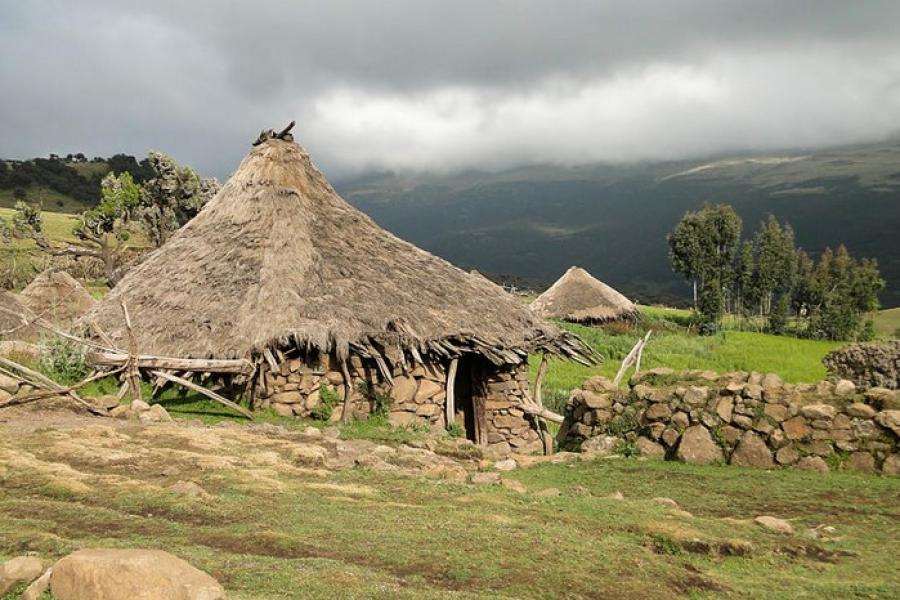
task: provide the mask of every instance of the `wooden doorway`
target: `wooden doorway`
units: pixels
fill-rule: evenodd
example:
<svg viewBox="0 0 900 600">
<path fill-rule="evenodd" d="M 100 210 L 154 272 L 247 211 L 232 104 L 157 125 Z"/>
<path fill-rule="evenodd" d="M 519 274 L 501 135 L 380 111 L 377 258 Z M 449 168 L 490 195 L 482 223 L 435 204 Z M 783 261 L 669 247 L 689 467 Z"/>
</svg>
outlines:
<svg viewBox="0 0 900 600">
<path fill-rule="evenodd" d="M 464 355 L 459 358 L 454 384 L 455 409 L 454 422 L 464 429 L 465 437 L 477 444 L 482 445 L 486 444 L 486 431 L 484 407 L 484 394 L 483 369 L 477 356 L 471 355 Z"/>
</svg>

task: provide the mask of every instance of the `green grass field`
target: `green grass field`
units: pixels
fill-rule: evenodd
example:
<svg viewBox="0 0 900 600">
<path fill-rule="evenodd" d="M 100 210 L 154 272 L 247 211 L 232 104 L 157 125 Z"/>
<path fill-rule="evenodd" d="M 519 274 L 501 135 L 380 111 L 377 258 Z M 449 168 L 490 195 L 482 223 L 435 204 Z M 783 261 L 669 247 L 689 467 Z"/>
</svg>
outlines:
<svg viewBox="0 0 900 600">
<path fill-rule="evenodd" d="M 51 560 L 83 547 L 158 547 L 181 557 L 220 580 L 231 599 L 356 598 L 618 598 L 622 599 L 801 598 L 889 599 L 900 595 L 900 579 L 896 567 L 899 479 L 839 472 L 826 476 L 794 470 L 765 470 L 620 459 L 544 465 L 505 474 L 527 486 L 527 493 L 354 468 L 346 471 L 321 473 L 291 465 L 292 438 L 235 428 L 126 427 L 115 431 L 86 425 L 65 430 L 51 426 L 0 437 L 0 559 L 31 551 Z M 791 519 L 796 535 L 769 532 L 751 523 L 762 514 Z M 164 488 L 185 478 L 197 483 L 211 495 L 197 498 L 178 496 Z M 806 536 L 806 530 L 827 525 L 836 529 L 827 541 Z M 676 511 L 651 500 L 660 496 L 673 498 L 685 512 Z M 559 490 L 559 496 L 540 496 L 549 487 Z M 608 497 L 621 491 L 624 501 Z"/>
<path fill-rule="evenodd" d="M 882 310 L 877 313 L 874 319 L 876 333 L 880 338 L 889 339 L 895 339 L 900 338 L 900 307 Z"/>
<path fill-rule="evenodd" d="M 667 366 L 678 370 L 687 369 L 713 370 L 719 372 L 740 371 L 774 372 L 790 383 L 814 382 L 824 378 L 827 374 L 821 361 L 826 353 L 841 346 L 842 342 L 810 340 L 752 332 L 725 331 L 713 336 L 699 336 L 677 329 L 654 329 L 643 354 L 642 369 Z M 546 403 L 558 407 L 570 390 L 579 386 L 587 378 L 594 375 L 614 376 L 622 361 L 645 330 L 641 326 L 629 332 L 613 333 L 602 328 L 560 323 L 565 328 L 577 334 L 603 355 L 605 360 L 598 367 L 586 367 L 570 361 L 554 360 L 550 362 L 546 379 Z M 539 359 L 533 356 L 530 362 L 533 378 L 536 374 Z M 653 322 L 646 325 L 653 330 Z"/>
</svg>

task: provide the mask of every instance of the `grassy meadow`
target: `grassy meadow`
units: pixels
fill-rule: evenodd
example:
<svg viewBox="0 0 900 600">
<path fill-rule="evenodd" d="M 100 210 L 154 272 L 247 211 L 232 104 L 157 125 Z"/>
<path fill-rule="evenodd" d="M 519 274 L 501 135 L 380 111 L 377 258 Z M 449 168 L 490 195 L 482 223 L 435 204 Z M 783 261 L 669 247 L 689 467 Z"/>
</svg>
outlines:
<svg viewBox="0 0 900 600">
<path fill-rule="evenodd" d="M 690 369 L 711 370 L 719 372 L 742 371 L 774 372 L 790 383 L 813 382 L 823 379 L 827 374 L 821 360 L 828 352 L 843 345 L 843 342 L 811 340 L 746 331 L 725 330 L 713 336 L 700 336 L 686 331 L 677 320 L 688 312 L 675 309 L 643 308 L 645 318 L 641 324 L 629 330 L 582 326 L 568 323 L 558 324 L 575 333 L 603 355 L 604 360 L 599 366 L 588 367 L 569 361 L 551 360 L 546 379 L 545 403 L 559 408 L 571 389 L 577 387 L 588 377 L 599 374 L 612 378 L 617 372 L 622 361 L 637 341 L 649 330 L 653 331 L 643 353 L 641 368 L 668 367 L 679 370 Z M 539 358 L 534 356 L 530 362 L 532 377 L 536 375 Z"/>
<path fill-rule="evenodd" d="M 404 476 L 360 468 L 324 473 L 291 465 L 292 438 L 251 429 L 158 426 L 112 429 L 94 425 L 65 428 L 45 427 L 0 438 L 0 560 L 29 551 L 51 560 L 82 547 L 142 547 L 166 549 L 219 579 L 233 600 L 308 598 L 622 598 L 806 598 L 889 599 L 900 595 L 900 580 L 895 567 L 900 479 L 840 472 L 826 476 L 794 470 L 774 471 L 621 459 L 543 465 L 504 474 L 528 488 L 524 494 L 499 486 L 476 486 L 446 480 Z M 763 513 L 789 519 L 798 533 L 789 535 L 764 530 L 751 521 Z M 184 478 L 199 484 L 208 495 L 194 498 L 176 495 L 165 488 Z M 806 531 L 824 526 L 836 528 L 823 538 Z M 675 510 L 653 500 L 657 497 L 672 498 L 680 508 Z"/>
</svg>

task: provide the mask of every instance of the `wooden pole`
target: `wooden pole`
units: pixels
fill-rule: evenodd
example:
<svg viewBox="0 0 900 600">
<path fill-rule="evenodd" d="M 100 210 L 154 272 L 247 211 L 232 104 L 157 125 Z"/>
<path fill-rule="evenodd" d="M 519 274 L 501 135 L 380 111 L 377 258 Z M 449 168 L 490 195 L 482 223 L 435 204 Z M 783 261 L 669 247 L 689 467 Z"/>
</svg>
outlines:
<svg viewBox="0 0 900 600">
<path fill-rule="evenodd" d="M 535 404 L 539 407 L 543 407 L 542 396 L 542 386 L 548 367 L 548 358 L 545 351 L 542 355 L 535 383 L 533 398 Z M 553 454 L 553 440 L 544 418 L 538 417 L 537 420 L 545 456 Z"/>
<path fill-rule="evenodd" d="M 445 406 L 445 416 L 446 426 L 449 430 L 451 424 L 455 422 L 455 382 L 458 366 L 458 358 L 453 358 L 450 362 L 447 373 L 446 384 L 445 389 L 446 393 Z"/>
<path fill-rule="evenodd" d="M 248 374 L 253 372 L 253 364 L 245 359 L 194 359 L 145 355 L 134 356 L 134 361 L 139 368 L 222 373 Z M 95 366 L 121 366 L 127 363 L 129 359 L 129 354 L 114 352 L 90 352 L 87 356 L 88 362 Z"/>
<path fill-rule="evenodd" d="M 349 423 L 352 418 L 352 381 L 346 360 L 341 359 L 341 372 L 344 380 L 345 394 L 341 419 L 345 423 Z"/>
<path fill-rule="evenodd" d="M 132 400 L 142 400 L 142 396 L 140 386 L 140 372 L 136 362 L 137 353 L 137 341 L 135 336 L 127 307 L 123 300 L 120 303 L 123 313 L 127 332 L 129 340 L 128 361 L 126 365 L 126 377 L 130 384 L 132 395 Z"/>
<path fill-rule="evenodd" d="M 162 371 L 151 371 L 156 376 L 167 380 L 202 394 L 224 405 L 237 411 L 252 421 L 255 417 L 248 411 L 239 405 L 200 385 L 178 376 Z"/>
<path fill-rule="evenodd" d="M 648 330 L 647 334 L 646 334 L 641 343 L 637 356 L 635 364 L 635 369 L 634 373 L 637 374 L 640 372 L 640 368 L 641 364 L 643 350 L 650 337 L 652 330 Z"/>
</svg>

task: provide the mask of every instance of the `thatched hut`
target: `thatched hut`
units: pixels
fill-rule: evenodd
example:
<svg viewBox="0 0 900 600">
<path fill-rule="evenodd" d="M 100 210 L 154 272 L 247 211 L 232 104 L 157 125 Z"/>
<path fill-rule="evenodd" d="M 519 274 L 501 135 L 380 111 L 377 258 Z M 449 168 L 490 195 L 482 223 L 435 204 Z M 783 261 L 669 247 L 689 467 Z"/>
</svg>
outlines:
<svg viewBox="0 0 900 600">
<path fill-rule="evenodd" d="M 254 407 L 271 407 L 283 414 L 308 416 L 336 393 L 355 415 L 364 415 L 386 405 L 392 423 L 448 426 L 448 418 L 462 426 L 470 439 L 502 449 L 537 450 L 540 446 L 535 422 L 517 406 L 528 397 L 527 359 L 530 352 L 543 352 L 583 361 L 593 361 L 592 351 L 573 336 L 541 321 L 517 300 L 483 278 L 469 274 L 387 232 L 343 200 L 295 142 L 264 134 L 222 189 L 198 215 L 132 271 L 87 315 L 121 348 L 129 347 L 120 302 L 128 307 L 140 353 L 190 358 L 245 358 L 253 363 L 251 402 Z"/>
<path fill-rule="evenodd" d="M 41 273 L 22 291 L 20 296 L 23 304 L 33 313 L 48 321 L 58 325 L 67 326 L 80 317 L 86 314 L 93 306 L 95 301 L 88 291 L 83 285 L 64 270 L 50 268 Z"/>
<path fill-rule="evenodd" d="M 580 267 L 573 266 L 549 288 L 531 303 L 530 309 L 540 317 L 560 319 L 577 323 L 598 324 L 612 321 L 633 320 L 639 315 L 637 306 L 616 290 L 600 281 Z"/>
</svg>

